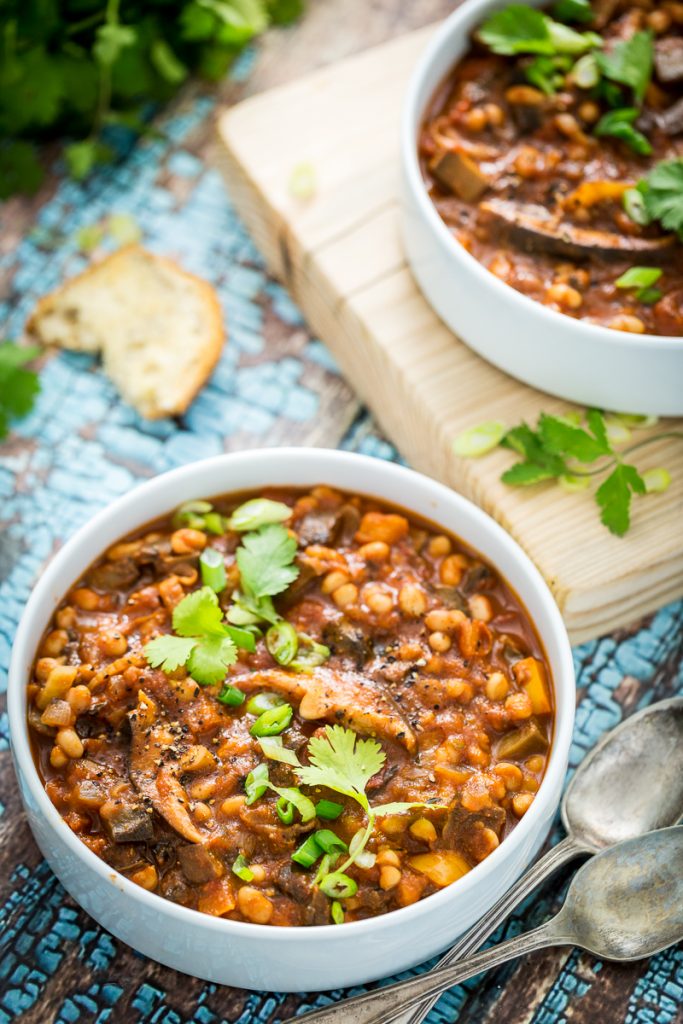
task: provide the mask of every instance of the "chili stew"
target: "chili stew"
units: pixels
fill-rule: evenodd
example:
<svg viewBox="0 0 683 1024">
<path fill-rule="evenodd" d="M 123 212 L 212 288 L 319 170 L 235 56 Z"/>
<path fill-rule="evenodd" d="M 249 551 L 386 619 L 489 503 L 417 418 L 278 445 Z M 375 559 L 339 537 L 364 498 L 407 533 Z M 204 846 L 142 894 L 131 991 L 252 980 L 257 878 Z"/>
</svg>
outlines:
<svg viewBox="0 0 683 1024">
<path fill-rule="evenodd" d="M 494 851 L 532 804 L 546 768 L 553 728 L 553 693 L 548 664 L 533 625 L 518 598 L 492 566 L 435 525 L 373 499 L 320 486 L 193 502 L 110 548 L 67 593 L 40 644 L 29 685 L 29 721 L 36 761 L 48 795 L 68 826 L 95 854 L 142 887 L 186 907 L 238 921 L 277 925 L 318 925 L 363 919 L 411 904 L 454 882 Z"/>
</svg>

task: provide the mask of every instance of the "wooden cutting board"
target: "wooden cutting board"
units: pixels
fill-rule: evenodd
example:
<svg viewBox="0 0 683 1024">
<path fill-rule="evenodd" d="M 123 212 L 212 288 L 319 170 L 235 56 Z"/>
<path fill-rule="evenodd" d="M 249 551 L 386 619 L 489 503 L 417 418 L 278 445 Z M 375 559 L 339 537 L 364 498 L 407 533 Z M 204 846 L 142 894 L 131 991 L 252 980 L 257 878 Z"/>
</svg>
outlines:
<svg viewBox="0 0 683 1024">
<path fill-rule="evenodd" d="M 502 450 L 478 460 L 463 460 L 452 453 L 452 439 L 464 428 L 492 418 L 514 425 L 522 418 L 534 422 L 538 411 L 557 412 L 569 406 L 504 375 L 468 349 L 434 314 L 411 277 L 401 245 L 397 194 L 399 119 L 403 97 L 411 71 L 435 28 L 429 27 L 242 102 L 218 117 L 219 157 L 233 201 L 274 274 L 285 282 L 310 324 L 330 348 L 347 378 L 373 411 L 384 430 L 412 466 L 452 486 L 491 513 L 524 547 L 550 583 L 574 641 L 590 639 L 627 623 L 683 594 L 683 441 L 661 441 L 635 456 L 639 467 L 667 466 L 675 480 L 667 493 L 636 500 L 631 531 L 623 540 L 612 536 L 599 522 L 596 505 L 590 493 L 568 494 L 552 483 L 523 491 L 506 487 L 498 478 L 512 458 Z M 293 167 L 309 162 L 315 174 L 315 196 L 297 200 L 288 188 Z M 515 325 L 510 326 L 510 344 L 514 344 Z"/>
</svg>

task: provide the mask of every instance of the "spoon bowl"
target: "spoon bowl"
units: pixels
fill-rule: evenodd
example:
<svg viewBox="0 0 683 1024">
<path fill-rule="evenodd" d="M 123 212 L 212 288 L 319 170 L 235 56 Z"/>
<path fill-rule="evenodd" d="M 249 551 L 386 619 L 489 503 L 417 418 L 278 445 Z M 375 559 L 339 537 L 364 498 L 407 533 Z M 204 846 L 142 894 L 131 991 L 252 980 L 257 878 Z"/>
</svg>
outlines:
<svg viewBox="0 0 683 1024">
<path fill-rule="evenodd" d="M 678 697 L 659 702 L 631 716 L 602 740 L 578 768 L 562 801 L 562 818 L 567 832 L 588 851 L 598 851 L 630 838 L 675 824 L 683 813 L 683 698 Z"/>
<path fill-rule="evenodd" d="M 635 960 L 653 955 L 683 938 L 683 825 L 661 830 L 620 843 L 586 862 L 576 874 L 569 889 L 564 907 L 549 925 L 557 943 L 565 930 L 567 940 L 603 958 L 619 961 Z"/>
</svg>

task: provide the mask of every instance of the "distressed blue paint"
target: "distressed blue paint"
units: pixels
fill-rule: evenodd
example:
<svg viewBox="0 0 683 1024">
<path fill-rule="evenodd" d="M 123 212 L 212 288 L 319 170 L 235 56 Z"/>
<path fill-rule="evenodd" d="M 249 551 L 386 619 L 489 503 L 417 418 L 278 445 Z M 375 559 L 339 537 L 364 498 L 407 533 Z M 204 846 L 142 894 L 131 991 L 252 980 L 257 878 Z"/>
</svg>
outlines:
<svg viewBox="0 0 683 1024">
<path fill-rule="evenodd" d="M 52 550 L 102 506 L 132 488 L 142 478 L 230 448 L 259 445 L 277 427 L 276 441 L 286 443 L 291 432 L 325 415 L 324 392 L 312 384 L 316 372 L 330 381 L 339 370 L 322 342 L 307 337 L 300 312 L 282 286 L 268 278 L 258 253 L 236 217 L 219 175 L 192 152 L 192 136 L 213 111 L 213 100 L 203 97 L 165 123 L 165 139 L 143 142 L 122 164 L 100 171 L 86 185 L 64 180 L 37 214 L 37 227 L 0 259 L 0 268 L 11 275 L 11 292 L 0 304 L 0 316 L 9 334 L 19 334 L 37 298 L 88 262 L 76 249 L 74 233 L 116 211 L 134 215 L 151 249 L 176 255 L 184 265 L 214 283 L 229 323 L 230 341 L 209 383 L 181 422 L 169 420 L 147 423 L 122 402 L 90 356 L 67 354 L 48 357 L 42 371 L 43 390 L 34 412 L 17 427 L 18 442 L 0 457 L 0 564 L 8 564 L 0 584 L 0 688 L 4 687 L 12 637 L 31 587 Z M 55 1024 L 117 1022 L 125 999 L 143 1024 L 218 1024 L 220 1019 L 209 1004 L 217 986 L 203 984 L 185 1016 L 170 1003 L 162 981 L 170 972 L 154 973 L 160 984 L 140 983 L 134 991 L 117 970 L 118 943 L 73 907 L 45 863 L 14 865 L 8 898 L 0 909 L 0 1024 L 9 1024 L 39 1005 L 62 963 L 76 957 L 85 972 L 82 990 L 74 986 L 55 1011 Z M 683 628 L 683 603 L 663 608 L 643 629 L 625 638 L 606 637 L 576 648 L 574 655 L 581 698 L 570 762 L 574 768 L 602 733 L 622 720 L 624 710 L 616 692 L 626 674 L 643 683 L 637 706 L 683 688 L 679 637 Z M 653 958 L 633 987 L 624 1024 L 673 1024 L 683 999 L 683 954 L 675 949 Z M 534 1024 L 566 1024 L 598 979 L 601 965 L 573 952 L 533 1016 Z M 527 901 L 493 937 L 497 941 L 542 922 L 552 911 L 563 888 L 550 885 Z M 399 455 L 362 413 L 341 440 L 341 447 L 400 462 Z M 451 1024 L 461 1016 L 465 1004 L 484 989 L 479 978 L 446 994 L 429 1016 L 430 1024 Z M 285 996 L 249 994 L 238 1017 L 239 1024 L 259 1024 L 278 1014 Z M 273 353 L 265 343 L 268 317 L 292 331 L 292 343 Z M 301 997 L 300 1010 L 324 1006 L 343 993 Z M 255 55 L 247 50 L 234 67 L 235 80 L 248 76 Z M 655 695 L 650 684 L 665 663 L 670 677 Z M 7 716 L 0 713 L 0 752 L 8 749 Z M 495 977 L 503 984 L 513 970 L 505 967 Z"/>
</svg>

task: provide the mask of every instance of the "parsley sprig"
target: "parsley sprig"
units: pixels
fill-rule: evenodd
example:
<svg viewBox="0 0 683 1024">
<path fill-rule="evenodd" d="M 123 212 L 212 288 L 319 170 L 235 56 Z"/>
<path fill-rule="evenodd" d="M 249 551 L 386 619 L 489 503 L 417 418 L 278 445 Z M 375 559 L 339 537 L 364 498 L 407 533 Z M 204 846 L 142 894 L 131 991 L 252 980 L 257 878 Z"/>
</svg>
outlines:
<svg viewBox="0 0 683 1024">
<path fill-rule="evenodd" d="M 33 407 L 35 399 L 40 389 L 39 377 L 33 371 L 25 369 L 25 365 L 40 354 L 40 349 L 36 347 L 21 347 L 9 341 L 0 342 L 0 440 L 8 434 L 11 422 L 28 414 Z"/>
<path fill-rule="evenodd" d="M 608 421 L 597 408 L 586 411 L 584 426 L 582 415 L 559 417 L 541 413 L 534 429 L 525 422 L 504 432 L 498 422 L 471 428 L 456 439 L 454 449 L 457 455 L 478 457 L 498 446 L 518 454 L 520 460 L 502 473 L 501 480 L 511 486 L 529 486 L 554 479 L 571 491 L 589 485 L 591 477 L 610 472 L 595 492 L 595 499 L 600 509 L 601 522 L 615 535 L 622 536 L 629 530 L 632 496 L 666 489 L 670 480 L 669 474 L 661 470 L 651 470 L 641 474 L 635 466 L 624 461 L 624 457 L 649 444 L 664 437 L 683 437 L 683 433 L 673 431 L 643 440 L 622 452 L 617 451 L 609 433 L 621 438 L 630 436 L 628 428 L 647 424 L 647 417 L 627 416 Z M 597 467 L 589 470 L 582 467 L 599 463 Z M 488 446 L 483 443 L 482 438 L 489 438 Z"/>
</svg>

